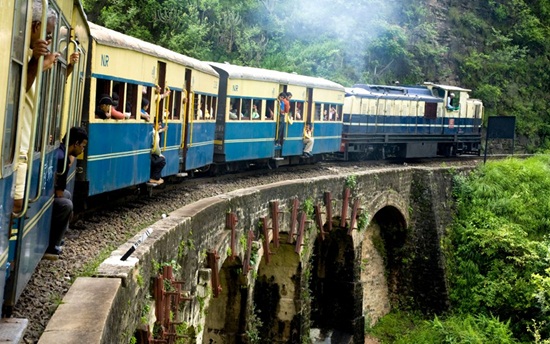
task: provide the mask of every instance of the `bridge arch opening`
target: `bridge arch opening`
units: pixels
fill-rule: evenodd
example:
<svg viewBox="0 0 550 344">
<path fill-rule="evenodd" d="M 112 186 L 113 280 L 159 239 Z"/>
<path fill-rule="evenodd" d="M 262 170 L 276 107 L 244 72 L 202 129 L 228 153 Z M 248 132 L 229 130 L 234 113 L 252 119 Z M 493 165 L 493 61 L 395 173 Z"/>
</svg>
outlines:
<svg viewBox="0 0 550 344">
<path fill-rule="evenodd" d="M 242 263 L 237 256 L 235 259 L 227 258 L 222 266 L 220 273 L 220 277 L 221 291 L 216 299 L 211 297 L 206 315 L 203 343 L 219 343 L 236 344 L 245 343 L 244 339 L 246 328 L 246 307 L 248 291 L 246 275 L 245 277 L 242 272 Z"/>
<path fill-rule="evenodd" d="M 383 268 L 385 272 L 387 289 L 389 301 L 392 305 L 399 305 L 399 291 L 402 286 L 403 280 L 403 262 L 408 258 L 404 248 L 408 238 L 408 233 L 404 216 L 398 208 L 391 206 L 386 206 L 378 211 L 374 216 L 369 226 L 369 231 L 371 231 L 371 237 L 372 243 L 383 260 Z M 386 307 L 389 312 L 389 304 Z"/>
<path fill-rule="evenodd" d="M 300 291 L 302 268 L 300 262 L 300 255 L 296 253 L 294 244 L 287 244 L 287 234 L 280 233 L 280 244 L 277 249 L 272 242 L 270 246 L 270 254 L 264 252 L 258 270 L 253 294 L 255 311 L 257 316 L 261 322 L 260 331 L 260 338 L 262 343 L 300 343 L 300 335 L 301 317 L 300 310 L 301 304 Z M 270 255 L 268 264 L 266 254 Z"/>
<path fill-rule="evenodd" d="M 314 245 L 311 263 L 311 276 L 310 289 L 312 294 L 311 309 L 311 320 L 312 336 L 320 340 L 330 337 L 332 342 L 347 342 L 354 334 L 357 322 L 361 317 L 361 310 L 356 299 L 356 293 L 359 283 L 356 274 L 356 260 L 352 237 L 347 234 L 347 229 L 333 227 L 333 230 L 325 235 L 324 240 L 318 235 Z"/>
</svg>

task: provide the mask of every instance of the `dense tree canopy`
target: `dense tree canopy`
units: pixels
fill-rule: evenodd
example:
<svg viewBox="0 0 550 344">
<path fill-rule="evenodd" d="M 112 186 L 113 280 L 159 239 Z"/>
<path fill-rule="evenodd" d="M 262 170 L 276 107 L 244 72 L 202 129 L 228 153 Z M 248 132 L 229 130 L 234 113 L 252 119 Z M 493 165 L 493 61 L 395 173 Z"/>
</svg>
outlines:
<svg viewBox="0 0 550 344">
<path fill-rule="evenodd" d="M 452 84 L 472 89 L 474 97 L 484 100 L 487 115 L 512 115 L 518 117 L 519 134 L 538 136 L 545 147 L 550 145 L 550 121 L 548 86 L 550 78 L 549 39 L 550 1 L 514 0 L 440 1 L 435 4 L 426 0 L 395 1 L 364 0 L 185 0 L 83 0 L 90 21 L 202 60 L 223 61 L 323 77 L 347 85 L 355 83 L 391 83 L 398 80 L 403 84 L 415 84 L 428 81 Z"/>
</svg>

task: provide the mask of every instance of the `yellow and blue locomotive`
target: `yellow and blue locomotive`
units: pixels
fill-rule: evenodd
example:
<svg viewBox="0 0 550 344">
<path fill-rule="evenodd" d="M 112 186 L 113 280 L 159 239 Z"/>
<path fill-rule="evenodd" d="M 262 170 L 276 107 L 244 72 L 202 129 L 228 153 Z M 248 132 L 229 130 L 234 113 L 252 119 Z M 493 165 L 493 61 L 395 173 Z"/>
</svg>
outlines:
<svg viewBox="0 0 550 344">
<path fill-rule="evenodd" d="M 351 88 L 346 89 L 346 99 L 344 109 L 344 119 L 341 151 L 347 159 L 419 158 L 463 154 L 472 154 L 479 155 L 481 142 L 481 130 L 483 111 L 483 103 L 479 100 L 470 98 L 468 89 L 452 86 L 425 83 L 424 85 L 408 86 L 394 86 L 358 84 Z"/>
</svg>

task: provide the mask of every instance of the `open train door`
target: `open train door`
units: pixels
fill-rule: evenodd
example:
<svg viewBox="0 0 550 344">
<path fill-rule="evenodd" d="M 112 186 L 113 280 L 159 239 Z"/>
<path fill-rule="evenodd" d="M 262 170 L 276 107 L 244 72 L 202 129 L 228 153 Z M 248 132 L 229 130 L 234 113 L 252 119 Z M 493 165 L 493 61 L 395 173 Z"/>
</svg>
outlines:
<svg viewBox="0 0 550 344">
<path fill-rule="evenodd" d="M 192 125 L 192 119 L 193 117 L 191 113 L 192 105 L 190 103 L 194 98 L 191 92 L 191 77 L 192 71 L 186 68 L 185 72 L 185 76 L 182 99 L 182 106 L 183 110 L 182 121 L 182 133 L 181 148 L 180 150 L 181 154 L 180 158 L 181 164 L 180 169 L 181 173 L 186 171 L 186 164 L 185 164 L 187 156 L 189 141 L 188 137 L 189 137 L 190 126 Z"/>
<path fill-rule="evenodd" d="M 306 97 L 304 108 L 304 117 L 306 124 L 310 122 L 312 126 L 313 125 L 315 117 L 313 114 L 313 100 L 312 102 L 313 96 L 313 88 L 307 88 L 307 92 Z"/>
</svg>

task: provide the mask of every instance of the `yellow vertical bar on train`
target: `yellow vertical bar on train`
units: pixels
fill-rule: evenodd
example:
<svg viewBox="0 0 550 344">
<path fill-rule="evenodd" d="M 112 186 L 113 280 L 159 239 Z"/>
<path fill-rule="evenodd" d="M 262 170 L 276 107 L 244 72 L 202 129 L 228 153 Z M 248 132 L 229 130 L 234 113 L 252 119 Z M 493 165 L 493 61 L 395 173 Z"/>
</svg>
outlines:
<svg viewBox="0 0 550 344">
<path fill-rule="evenodd" d="M 188 97 L 188 93 L 184 84 L 183 91 L 183 97 L 182 102 L 184 98 L 185 100 L 183 106 L 183 114 L 184 115 L 180 116 L 180 121 L 182 121 L 182 128 L 181 139 L 182 137 L 181 144 L 181 148 L 185 148 L 185 139 L 186 141 L 185 132 L 187 127 L 188 105 L 189 100 Z"/>
<path fill-rule="evenodd" d="M 193 140 L 193 133 L 194 115 L 194 92 L 190 92 L 191 98 L 190 96 L 191 100 L 190 109 L 191 109 L 190 114 L 190 121 L 189 140 L 189 146 L 192 146 Z"/>
<path fill-rule="evenodd" d="M 166 113 L 166 128 L 167 128 L 168 124 L 168 119 L 170 99 L 170 92 L 165 100 L 163 117 Z M 164 142 L 162 152 L 166 151 L 167 142 L 168 130 L 166 129 L 165 131 L 164 138 Z M 168 86 L 165 87 L 165 92 L 169 92 L 170 90 Z"/>
</svg>

